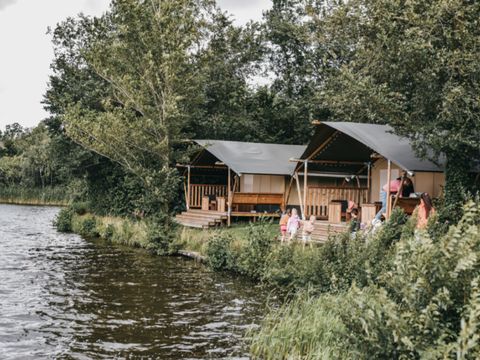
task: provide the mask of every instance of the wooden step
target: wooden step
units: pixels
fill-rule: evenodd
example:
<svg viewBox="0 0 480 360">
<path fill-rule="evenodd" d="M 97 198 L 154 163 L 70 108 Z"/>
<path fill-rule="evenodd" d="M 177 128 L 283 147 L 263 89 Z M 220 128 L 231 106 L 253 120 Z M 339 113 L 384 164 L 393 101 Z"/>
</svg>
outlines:
<svg viewBox="0 0 480 360">
<path fill-rule="evenodd" d="M 220 216 L 224 219 L 227 219 L 227 214 L 226 212 L 212 211 L 209 210 L 209 211 L 198 209 L 190 209 L 187 211 L 188 213 L 205 214 L 219 216 Z"/>
<path fill-rule="evenodd" d="M 177 220 L 181 221 L 203 224 L 209 226 L 214 226 L 216 225 L 216 221 L 213 219 L 204 219 L 196 218 L 184 215 L 177 215 L 176 218 Z"/>
<path fill-rule="evenodd" d="M 215 215 L 210 215 L 195 213 L 184 212 L 176 216 L 188 217 L 192 218 L 201 219 L 210 220 L 218 222 L 222 222 L 222 220 L 219 216 Z"/>
<path fill-rule="evenodd" d="M 204 229 L 208 228 L 208 225 L 204 225 L 196 223 L 187 222 L 183 222 L 177 221 L 177 223 L 181 225 L 186 227 L 197 228 Z"/>
<path fill-rule="evenodd" d="M 192 217 L 188 215 L 180 215 L 182 214 L 176 216 L 176 218 L 180 220 L 186 220 L 194 222 L 203 223 L 207 224 L 212 223 L 212 225 L 215 225 L 215 220 L 207 218 L 208 219 L 202 218 L 200 218 Z"/>
<path fill-rule="evenodd" d="M 199 227 L 207 227 L 213 226 L 208 222 L 194 220 L 186 218 L 177 218 L 177 216 L 174 220 L 178 223 L 184 225 L 184 226 Z"/>
</svg>

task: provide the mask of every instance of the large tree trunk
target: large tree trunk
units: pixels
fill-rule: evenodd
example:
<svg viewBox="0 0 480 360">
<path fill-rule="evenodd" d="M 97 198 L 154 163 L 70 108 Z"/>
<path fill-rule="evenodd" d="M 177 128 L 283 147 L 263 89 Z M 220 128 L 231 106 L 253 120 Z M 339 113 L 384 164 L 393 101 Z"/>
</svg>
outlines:
<svg viewBox="0 0 480 360">
<path fill-rule="evenodd" d="M 462 215 L 462 207 L 468 194 L 472 187 L 472 181 L 470 173 L 471 167 L 471 158 L 466 150 L 461 152 L 451 152 L 446 154 L 447 159 L 445 173 L 446 177 L 445 192 L 445 217 L 454 222 L 459 220 Z"/>
</svg>

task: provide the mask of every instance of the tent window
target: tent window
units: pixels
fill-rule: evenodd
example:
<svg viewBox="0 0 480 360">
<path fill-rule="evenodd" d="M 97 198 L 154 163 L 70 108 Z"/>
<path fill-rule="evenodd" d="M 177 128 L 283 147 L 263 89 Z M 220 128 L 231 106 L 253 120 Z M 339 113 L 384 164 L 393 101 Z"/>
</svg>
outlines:
<svg viewBox="0 0 480 360">
<path fill-rule="evenodd" d="M 253 179 L 254 181 L 253 175 L 243 175 L 243 181 L 244 187 L 243 192 L 250 193 L 248 192 L 253 192 Z"/>
</svg>

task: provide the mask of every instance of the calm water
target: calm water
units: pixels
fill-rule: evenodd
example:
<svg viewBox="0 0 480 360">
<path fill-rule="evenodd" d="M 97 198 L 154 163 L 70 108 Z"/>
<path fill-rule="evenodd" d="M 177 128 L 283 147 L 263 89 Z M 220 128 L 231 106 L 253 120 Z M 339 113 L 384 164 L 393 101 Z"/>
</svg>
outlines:
<svg viewBox="0 0 480 360">
<path fill-rule="evenodd" d="M 258 322 L 263 314 L 267 295 L 251 284 L 240 279 L 211 273 L 204 267 L 191 261 L 178 258 L 164 258 L 151 256 L 141 251 L 109 245 L 103 242 L 88 242 L 75 235 L 57 234 L 51 223 L 58 210 L 53 208 L 10 206 L 0 205 L 0 359 L 93 359 L 106 358 L 179 359 L 248 358 L 246 347 L 240 339 L 247 328 Z"/>
</svg>

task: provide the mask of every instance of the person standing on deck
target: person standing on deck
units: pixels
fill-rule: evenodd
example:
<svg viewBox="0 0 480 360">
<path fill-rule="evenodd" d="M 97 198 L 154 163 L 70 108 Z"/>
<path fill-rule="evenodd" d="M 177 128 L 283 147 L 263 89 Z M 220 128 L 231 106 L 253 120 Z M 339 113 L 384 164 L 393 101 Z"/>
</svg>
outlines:
<svg viewBox="0 0 480 360">
<path fill-rule="evenodd" d="M 302 233 L 302 239 L 304 248 L 307 243 L 309 242 L 311 246 L 311 241 L 312 233 L 314 232 L 315 228 L 315 223 L 316 219 L 315 215 L 311 215 L 308 221 L 302 221 L 303 226 Z"/>
<path fill-rule="evenodd" d="M 300 226 L 300 219 L 298 215 L 298 212 L 296 208 L 293 208 L 292 211 L 290 218 L 288 219 L 287 226 L 287 230 L 290 236 L 289 241 L 293 240 L 296 236 L 297 233 Z"/>
<path fill-rule="evenodd" d="M 280 227 L 281 237 L 281 241 L 282 243 L 286 241 L 287 229 L 287 227 L 288 221 L 291 215 L 291 209 L 287 209 L 282 215 L 279 223 Z"/>
<path fill-rule="evenodd" d="M 390 185 L 390 195 L 396 195 L 400 190 L 400 198 L 403 194 L 403 186 L 407 187 L 405 192 L 413 192 L 413 183 L 404 173 L 403 176 L 391 181 L 390 184 L 385 184 L 382 188 L 380 195 L 380 200 L 382 203 L 382 207 L 376 215 L 374 221 L 380 221 L 383 214 L 386 213 L 387 207 L 387 201 L 388 185 Z"/>
</svg>

